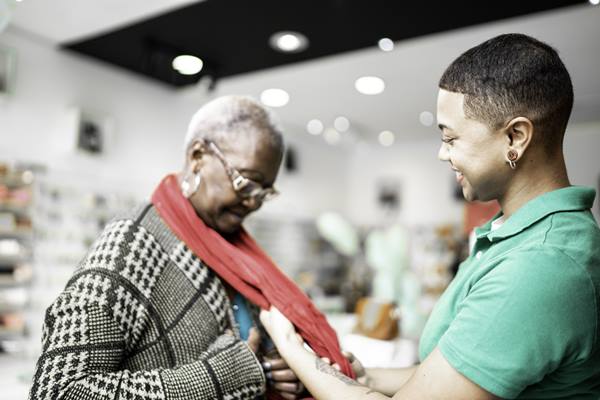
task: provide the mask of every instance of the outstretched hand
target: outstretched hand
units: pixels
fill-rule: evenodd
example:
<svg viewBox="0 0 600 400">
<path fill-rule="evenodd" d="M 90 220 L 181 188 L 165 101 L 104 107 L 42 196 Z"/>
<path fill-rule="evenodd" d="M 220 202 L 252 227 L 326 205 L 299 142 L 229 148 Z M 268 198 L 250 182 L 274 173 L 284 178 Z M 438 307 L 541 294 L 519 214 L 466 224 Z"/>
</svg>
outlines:
<svg viewBox="0 0 600 400">
<path fill-rule="evenodd" d="M 279 350 L 280 354 L 284 353 L 286 349 L 295 344 L 301 344 L 302 340 L 297 335 L 293 325 L 276 307 L 271 306 L 270 310 L 261 310 L 260 317 L 261 322 L 269 334 L 274 343 Z"/>
</svg>

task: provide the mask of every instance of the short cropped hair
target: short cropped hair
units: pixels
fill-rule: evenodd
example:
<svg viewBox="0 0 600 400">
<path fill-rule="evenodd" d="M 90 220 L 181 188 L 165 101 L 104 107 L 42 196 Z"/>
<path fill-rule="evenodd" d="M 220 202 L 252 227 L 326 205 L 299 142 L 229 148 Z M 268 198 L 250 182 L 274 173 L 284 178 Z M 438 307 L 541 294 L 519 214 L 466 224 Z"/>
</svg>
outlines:
<svg viewBox="0 0 600 400">
<path fill-rule="evenodd" d="M 562 146 L 563 138 L 573 105 L 573 89 L 570 75 L 555 49 L 544 43 L 526 35 L 513 33 L 498 36 L 484 42 L 468 50 L 451 63 L 442 76 L 439 83 L 439 88 L 452 92 L 464 94 L 464 108 L 466 116 L 483 122 L 493 129 L 500 129 L 512 119 L 521 116 L 531 120 L 536 130 L 542 133 L 541 139 L 547 150 L 553 151 Z"/>
<path fill-rule="evenodd" d="M 283 152 L 284 148 L 282 132 L 274 115 L 257 101 L 248 96 L 229 95 L 216 98 L 202 106 L 193 116 L 189 124 L 184 144 L 186 152 L 195 140 L 209 140 L 217 143 L 225 143 L 229 140 L 236 140 L 232 135 L 263 135 L 275 149 Z"/>
</svg>

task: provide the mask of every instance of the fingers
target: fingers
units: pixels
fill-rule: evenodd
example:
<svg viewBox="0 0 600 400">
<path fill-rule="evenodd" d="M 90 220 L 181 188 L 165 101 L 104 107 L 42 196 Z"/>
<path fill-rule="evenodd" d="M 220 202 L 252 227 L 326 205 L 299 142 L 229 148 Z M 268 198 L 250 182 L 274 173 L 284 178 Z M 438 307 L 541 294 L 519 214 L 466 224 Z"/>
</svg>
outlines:
<svg viewBox="0 0 600 400">
<path fill-rule="evenodd" d="M 266 378 L 274 382 L 274 383 L 281 382 L 294 382 L 299 380 L 296 375 L 290 368 L 285 370 L 269 371 L 265 373 Z"/>
<path fill-rule="evenodd" d="M 341 369 L 340 365 L 336 363 L 332 364 L 331 365 L 331 360 L 327 357 L 322 357 L 321 360 L 326 363 L 330 365 L 335 369 L 339 371 L 341 371 Z"/>
<path fill-rule="evenodd" d="M 266 357 L 262 360 L 264 360 L 262 364 L 264 370 L 267 371 L 276 370 L 287 369 L 289 368 L 285 360 L 281 358 L 270 358 Z"/>
<path fill-rule="evenodd" d="M 257 353 L 258 349 L 259 348 L 261 339 L 259 331 L 256 327 L 251 327 L 249 331 L 249 335 L 247 340 L 246 342 L 247 344 L 254 353 Z"/>
<path fill-rule="evenodd" d="M 273 388 L 281 393 L 296 394 L 296 395 L 302 393 L 304 390 L 304 385 L 299 381 L 295 382 L 277 382 L 272 385 Z"/>
<path fill-rule="evenodd" d="M 343 351 L 342 354 L 343 354 L 345 358 L 347 358 L 350 363 L 354 362 L 355 358 L 354 354 L 350 352 L 346 351 Z"/>
<path fill-rule="evenodd" d="M 261 322 L 265 327 L 270 326 L 270 311 L 264 310 L 264 309 L 260 311 L 259 318 Z"/>
</svg>

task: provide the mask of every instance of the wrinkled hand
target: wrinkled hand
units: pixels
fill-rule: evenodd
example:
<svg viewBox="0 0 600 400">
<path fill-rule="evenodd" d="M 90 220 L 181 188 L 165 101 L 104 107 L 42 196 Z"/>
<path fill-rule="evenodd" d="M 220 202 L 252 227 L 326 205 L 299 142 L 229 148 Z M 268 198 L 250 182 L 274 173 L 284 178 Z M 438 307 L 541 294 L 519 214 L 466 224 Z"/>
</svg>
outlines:
<svg viewBox="0 0 600 400">
<path fill-rule="evenodd" d="M 256 355 L 259 348 L 261 342 L 261 338 L 259 330 L 255 327 L 251 327 L 249 331 L 248 340 L 247 338 L 246 343 L 255 355 Z"/>
<path fill-rule="evenodd" d="M 280 394 L 284 399 L 293 400 L 301 398 L 301 394 L 305 391 L 305 387 L 299 380 L 294 372 L 289 367 L 283 358 L 278 354 L 277 350 L 273 350 L 263 357 L 262 365 L 267 379 L 268 385 Z"/>
</svg>

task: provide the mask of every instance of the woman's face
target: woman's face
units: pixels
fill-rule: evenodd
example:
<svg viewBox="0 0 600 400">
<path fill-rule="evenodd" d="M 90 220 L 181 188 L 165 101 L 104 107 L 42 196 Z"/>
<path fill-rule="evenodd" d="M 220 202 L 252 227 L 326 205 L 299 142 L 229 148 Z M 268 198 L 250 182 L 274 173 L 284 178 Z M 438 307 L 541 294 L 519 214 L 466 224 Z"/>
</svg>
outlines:
<svg viewBox="0 0 600 400">
<path fill-rule="evenodd" d="M 439 159 L 450 163 L 451 169 L 455 171 L 457 182 L 461 185 L 464 197 L 469 201 L 487 201 L 501 198 L 505 192 L 510 178 L 510 169 L 507 165 L 505 156 L 508 150 L 508 138 L 501 132 L 493 132 L 485 123 L 466 117 L 464 111 L 464 95 L 440 89 L 438 97 L 437 108 L 438 125 L 442 131 L 442 143 L 438 155 Z"/>
<path fill-rule="evenodd" d="M 188 168 L 192 167 L 200 173 L 202 179 L 198 189 L 189 199 L 197 213 L 207 225 L 224 235 L 235 233 L 240 227 L 246 216 L 261 207 L 262 203 L 258 201 L 243 199 L 234 191 L 231 180 L 222 162 L 205 146 L 197 146 L 203 150 L 188 153 Z M 265 188 L 272 187 L 277 176 L 282 157 L 280 149 L 272 145 L 267 134 L 247 135 L 241 135 L 231 134 L 228 141 L 214 142 L 217 146 L 230 166 L 236 169 L 245 177 L 259 183 Z"/>
</svg>

